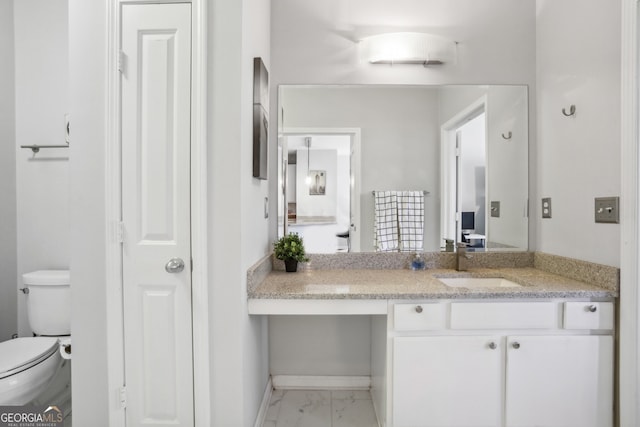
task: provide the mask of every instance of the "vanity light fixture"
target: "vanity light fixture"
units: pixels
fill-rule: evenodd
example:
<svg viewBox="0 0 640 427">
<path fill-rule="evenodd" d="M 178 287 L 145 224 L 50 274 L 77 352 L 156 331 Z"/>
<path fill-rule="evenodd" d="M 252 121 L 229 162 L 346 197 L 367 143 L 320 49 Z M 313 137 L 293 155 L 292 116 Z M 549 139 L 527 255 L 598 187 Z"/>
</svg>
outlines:
<svg viewBox="0 0 640 427">
<path fill-rule="evenodd" d="M 446 62 L 455 62 L 456 58 L 457 43 L 442 37 L 425 33 L 413 32 L 396 32 L 394 33 L 385 33 L 368 37 L 361 40 L 362 51 L 366 60 L 373 64 L 420 64 L 424 66 L 440 65 Z"/>
</svg>

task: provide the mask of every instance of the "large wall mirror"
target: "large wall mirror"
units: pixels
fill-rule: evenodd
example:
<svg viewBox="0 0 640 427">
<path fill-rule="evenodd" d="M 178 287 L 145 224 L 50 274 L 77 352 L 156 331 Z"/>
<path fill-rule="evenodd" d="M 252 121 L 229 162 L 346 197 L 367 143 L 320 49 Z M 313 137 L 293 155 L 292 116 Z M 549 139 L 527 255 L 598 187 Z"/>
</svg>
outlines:
<svg viewBox="0 0 640 427">
<path fill-rule="evenodd" d="M 527 87 L 514 85 L 374 86 L 283 86 L 279 88 L 278 131 L 278 168 L 279 172 L 278 235 L 294 231 L 302 236 L 308 253 L 395 251 L 446 251 L 447 243 L 464 242 L 479 250 L 528 250 L 528 130 Z"/>
</svg>

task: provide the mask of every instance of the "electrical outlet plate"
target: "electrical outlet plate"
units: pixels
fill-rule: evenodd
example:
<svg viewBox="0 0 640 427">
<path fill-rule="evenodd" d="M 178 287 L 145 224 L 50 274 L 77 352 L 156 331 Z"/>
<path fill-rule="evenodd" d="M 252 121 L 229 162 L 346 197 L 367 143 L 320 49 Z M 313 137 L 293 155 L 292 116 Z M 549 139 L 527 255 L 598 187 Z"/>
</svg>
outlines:
<svg viewBox="0 0 640 427">
<path fill-rule="evenodd" d="M 595 198 L 595 223 L 612 223 L 619 224 L 619 197 L 602 197 L 600 198 Z"/>
<path fill-rule="evenodd" d="M 491 215 L 489 216 L 493 217 L 497 217 L 496 218 L 500 217 L 500 201 L 491 201 L 490 203 Z"/>
<path fill-rule="evenodd" d="M 551 204 L 551 198 L 542 198 L 542 218 L 550 218 L 552 217 Z"/>
</svg>

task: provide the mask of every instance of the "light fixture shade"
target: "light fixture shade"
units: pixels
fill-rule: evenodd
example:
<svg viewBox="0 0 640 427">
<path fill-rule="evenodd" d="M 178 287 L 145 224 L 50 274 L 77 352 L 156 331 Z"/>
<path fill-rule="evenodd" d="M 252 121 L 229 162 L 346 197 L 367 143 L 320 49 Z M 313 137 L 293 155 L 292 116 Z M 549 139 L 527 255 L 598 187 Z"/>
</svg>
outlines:
<svg viewBox="0 0 640 427">
<path fill-rule="evenodd" d="M 412 64 L 435 65 L 456 61 L 456 42 L 447 39 L 429 34 L 413 32 L 398 32 L 381 34 L 365 38 L 361 41 L 364 57 L 369 62 L 375 64 Z"/>
</svg>

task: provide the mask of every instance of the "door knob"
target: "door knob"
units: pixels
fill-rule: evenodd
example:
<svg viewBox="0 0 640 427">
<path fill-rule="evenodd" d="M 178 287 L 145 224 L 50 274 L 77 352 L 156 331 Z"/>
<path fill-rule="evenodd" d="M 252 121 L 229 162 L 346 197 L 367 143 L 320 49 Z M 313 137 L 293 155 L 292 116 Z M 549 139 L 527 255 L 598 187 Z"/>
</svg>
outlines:
<svg viewBox="0 0 640 427">
<path fill-rule="evenodd" d="M 497 344 L 494 342 L 490 342 L 488 345 L 489 348 L 493 350 L 497 348 Z"/>
<path fill-rule="evenodd" d="M 513 341 L 512 346 L 515 349 L 519 349 L 521 345 L 520 344 L 519 342 L 514 342 Z"/>
<path fill-rule="evenodd" d="M 178 258 L 172 258 L 167 262 L 165 266 L 165 270 L 169 273 L 179 273 L 183 271 L 185 266 L 184 262 L 182 259 Z"/>
</svg>

